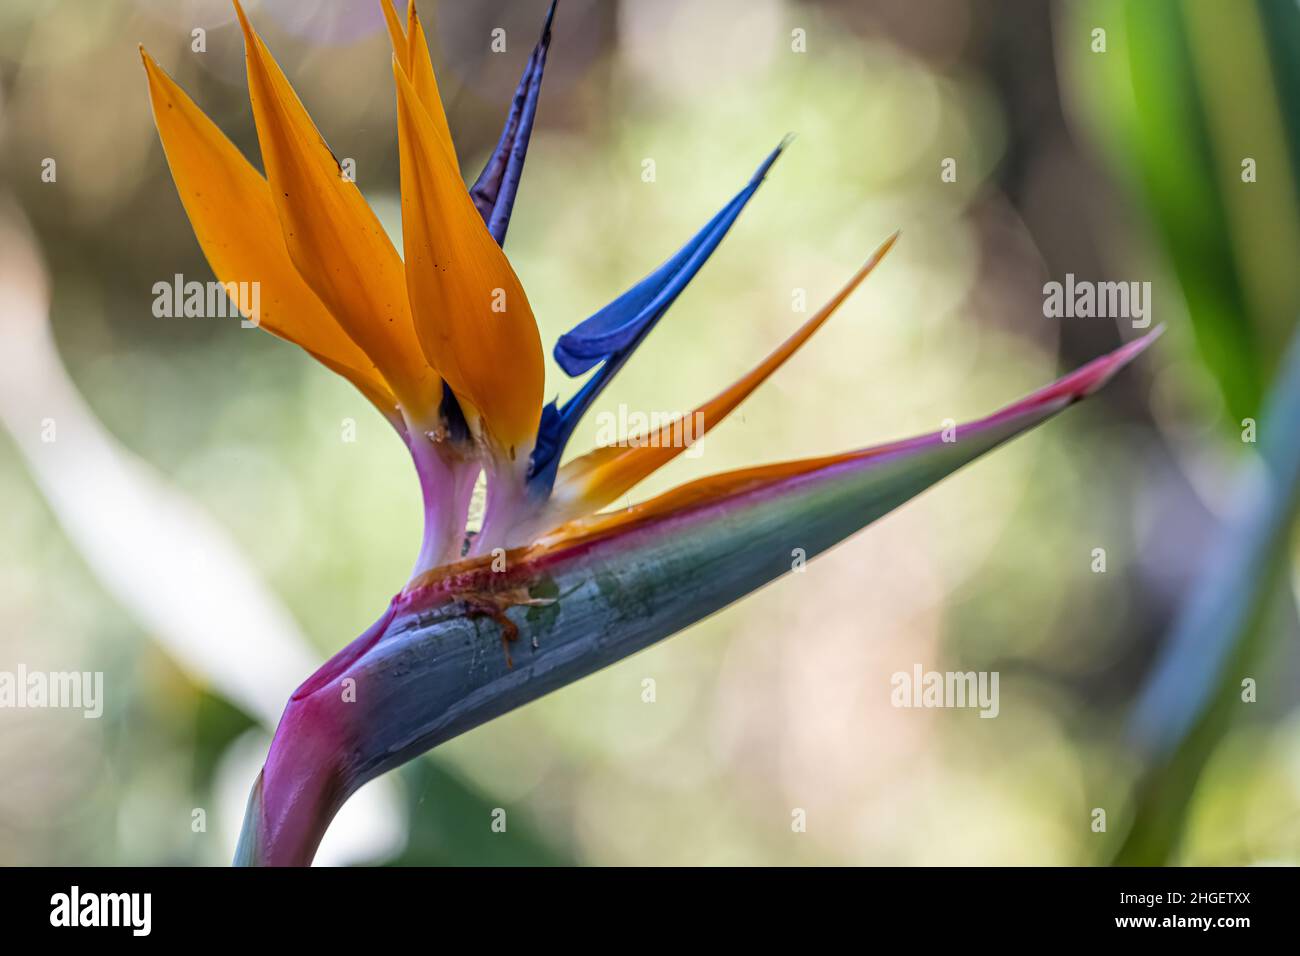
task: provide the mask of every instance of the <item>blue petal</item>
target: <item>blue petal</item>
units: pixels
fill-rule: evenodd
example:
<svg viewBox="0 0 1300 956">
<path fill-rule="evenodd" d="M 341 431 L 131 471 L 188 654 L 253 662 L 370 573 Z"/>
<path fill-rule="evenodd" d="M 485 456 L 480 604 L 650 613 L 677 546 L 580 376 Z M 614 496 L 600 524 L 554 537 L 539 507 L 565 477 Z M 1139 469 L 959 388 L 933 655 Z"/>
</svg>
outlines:
<svg viewBox="0 0 1300 956">
<path fill-rule="evenodd" d="M 543 499 L 548 498 L 554 483 L 562 451 L 573 429 L 562 418 L 557 406 L 557 402 L 553 400 L 543 407 L 536 440 L 530 460 L 529 470 L 526 477 L 526 484 L 531 493 Z"/>
<path fill-rule="evenodd" d="M 746 186 L 683 247 L 656 270 L 627 292 L 594 314 L 558 340 L 554 352 L 556 360 L 564 371 L 571 376 L 579 375 L 618 352 L 631 348 L 667 310 L 720 243 L 789 141 L 788 136 L 764 161 Z"/>
<path fill-rule="evenodd" d="M 600 363 L 604 363 L 562 408 L 553 402 L 544 407 L 528 476 L 529 484 L 535 494 L 548 495 L 553 484 L 562 452 L 583 414 L 712 254 L 791 139 L 788 135 L 764 160 L 745 187 L 684 246 L 665 263 L 631 289 L 560 338 L 554 350 L 556 360 L 569 376 L 579 375 Z"/>
<path fill-rule="evenodd" d="M 471 197 L 492 236 L 503 246 L 520 181 L 535 117 L 551 34 L 551 28 L 557 0 L 553 0 L 546 19 L 541 37 L 526 65 L 499 141 L 483 170 L 470 190 Z"/>
</svg>

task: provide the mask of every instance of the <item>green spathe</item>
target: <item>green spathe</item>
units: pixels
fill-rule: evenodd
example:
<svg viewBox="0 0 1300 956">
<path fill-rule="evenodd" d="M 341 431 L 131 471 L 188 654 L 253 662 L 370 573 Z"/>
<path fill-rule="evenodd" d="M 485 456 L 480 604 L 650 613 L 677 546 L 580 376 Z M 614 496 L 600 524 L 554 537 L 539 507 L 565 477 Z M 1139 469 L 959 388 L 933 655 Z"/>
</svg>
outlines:
<svg viewBox="0 0 1300 956">
<path fill-rule="evenodd" d="M 508 555 L 506 571 L 495 572 L 486 558 L 450 565 L 402 593 L 376 625 L 329 661 L 291 697 L 248 806 L 236 862 L 261 865 L 306 865 L 334 812 L 363 783 L 466 731 L 669 637 L 792 570 L 791 553 L 816 556 L 965 465 L 1093 393 L 1152 340 L 1137 340 L 984 419 L 959 428 L 954 442 L 935 433 L 839 456 L 775 465 L 685 485 L 645 505 L 622 512 L 614 523 L 599 516 Z M 344 681 L 356 692 L 345 702 Z M 990 714 L 996 696 L 987 684 Z"/>
</svg>

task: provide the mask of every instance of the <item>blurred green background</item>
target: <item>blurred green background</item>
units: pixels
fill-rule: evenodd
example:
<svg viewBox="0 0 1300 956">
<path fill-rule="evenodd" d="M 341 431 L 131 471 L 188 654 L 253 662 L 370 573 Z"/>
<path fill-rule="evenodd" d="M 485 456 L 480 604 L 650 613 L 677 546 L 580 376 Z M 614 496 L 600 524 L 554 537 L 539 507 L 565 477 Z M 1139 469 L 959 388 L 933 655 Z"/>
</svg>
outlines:
<svg viewBox="0 0 1300 956">
<path fill-rule="evenodd" d="M 1283 610 L 1216 639 L 1238 652 L 1175 759 L 1155 761 L 1127 742 L 1129 715 L 1168 646 L 1172 621 L 1258 464 L 1241 422 L 1258 418 L 1300 310 L 1300 10 L 1292 0 L 1085 0 L 1056 4 L 986 0 L 561 0 L 536 129 L 506 249 L 527 289 L 546 344 L 652 269 L 721 207 L 787 131 L 798 136 L 724 244 L 598 406 L 685 411 L 733 381 L 803 320 L 791 307 L 797 289 L 815 309 L 894 228 L 904 232 L 895 252 L 823 332 L 704 443 L 633 493 L 640 499 L 704 473 L 881 442 L 981 415 L 1136 334 L 1127 320 L 1043 317 L 1043 283 L 1066 278 L 1151 282 L 1153 317 L 1169 334 L 1100 397 L 967 469 L 811 565 L 673 639 L 462 737 L 384 780 L 326 842 L 322 863 L 877 864 L 1291 863 L 1300 861 L 1300 685 L 1289 547 L 1258 601 Z M 315 664 L 367 627 L 405 580 L 419 543 L 419 490 L 401 443 L 357 393 L 292 347 L 235 321 L 154 317 L 154 282 L 211 277 L 176 195 L 153 126 L 136 44 L 142 43 L 259 166 L 240 39 L 226 0 L 8 0 L 0 9 L 0 282 L 0 669 L 103 671 L 106 714 L 0 708 L 0 863 L 225 863 L 270 732 L 239 682 L 260 679 L 262 699 L 283 700 Z M 376 0 L 263 0 L 247 8 L 337 155 L 355 159 L 359 185 L 400 243 L 397 152 L 389 48 Z M 544 0 L 426 0 L 420 7 L 467 179 L 486 159 L 547 6 Z M 192 593 L 239 574 L 285 615 L 283 646 L 308 649 L 306 671 L 248 655 L 230 635 L 231 675 L 209 671 L 186 641 Z M 913 668 L 999 671 L 1001 714 L 891 708 L 890 675 Z M 201 528 L 128 502 L 104 462 L 126 457 L 131 475 L 194 506 Z M 236 545 L 176 588 L 127 546 L 165 562 L 176 539 Z M 39 435 L 48 416 L 63 424 L 56 462 Z M 575 386 L 549 364 L 548 393 L 568 396 Z M 579 454 L 596 440 L 590 415 L 572 444 Z M 1255 704 L 1233 695 L 1244 676 L 1260 685 Z M 508 832 L 491 831 L 493 808 L 508 810 Z M 791 832 L 792 809 L 807 811 L 807 833 Z"/>
</svg>

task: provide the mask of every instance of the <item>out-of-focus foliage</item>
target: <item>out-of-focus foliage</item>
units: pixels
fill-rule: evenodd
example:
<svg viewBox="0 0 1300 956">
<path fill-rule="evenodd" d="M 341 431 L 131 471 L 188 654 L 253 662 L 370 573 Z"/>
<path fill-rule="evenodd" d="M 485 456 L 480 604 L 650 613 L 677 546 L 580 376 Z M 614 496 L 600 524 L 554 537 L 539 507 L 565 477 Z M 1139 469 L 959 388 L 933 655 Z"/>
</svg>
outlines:
<svg viewBox="0 0 1300 956">
<path fill-rule="evenodd" d="M 1085 4 L 1060 4 L 1058 40 L 1064 80 L 1084 126 L 1150 217 L 1164 257 L 1177 277 L 1201 357 L 1220 383 L 1233 423 L 1258 415 L 1265 390 L 1300 313 L 1300 222 L 1295 145 L 1300 142 L 1300 93 L 1293 54 L 1300 43 L 1300 11 L 1295 4 L 1256 0 L 1230 5 L 1207 0 L 1100 0 Z M 1095 54 L 1086 38 L 1097 28 L 1106 30 L 1106 52 Z"/>
<path fill-rule="evenodd" d="M 1232 513 L 1210 552 L 1173 625 L 1167 644 L 1138 700 L 1130 724 L 1130 739 L 1146 764 L 1138 789 L 1135 809 L 1117 862 L 1150 865 L 1165 862 L 1179 846 L 1185 813 L 1205 763 L 1243 702 L 1257 700 L 1261 682 L 1266 694 L 1278 689 L 1269 667 L 1270 639 L 1296 635 L 1295 604 L 1289 581 L 1291 531 L 1300 499 L 1300 444 L 1293 437 L 1300 432 L 1300 338 L 1291 349 L 1260 423 L 1267 437 L 1261 444 L 1262 467 L 1243 474 Z"/>
<path fill-rule="evenodd" d="M 1300 317 L 1300 140 L 1299 6 L 1266 0 L 1221 5 L 1210 0 L 1103 0 L 1094 4 L 1059 4 L 1058 37 L 1063 81 L 1077 117 L 1145 213 L 1161 256 L 1176 276 L 1199 356 L 1216 380 L 1227 411 L 1217 427 L 1226 448 L 1257 440 L 1263 463 L 1243 459 L 1226 510 L 1227 527 L 1211 545 L 1132 719 L 1131 731 L 1145 765 L 1118 862 L 1153 864 L 1176 858 L 1201 771 L 1229 727 L 1242 713 L 1242 679 L 1260 679 L 1282 663 L 1275 651 L 1297 635 L 1289 543 L 1300 476 L 1294 467 L 1297 421 L 1295 372 L 1285 367 L 1267 411 L 1263 400 Z M 1095 30 L 1105 30 L 1105 53 L 1096 50 Z"/>
</svg>

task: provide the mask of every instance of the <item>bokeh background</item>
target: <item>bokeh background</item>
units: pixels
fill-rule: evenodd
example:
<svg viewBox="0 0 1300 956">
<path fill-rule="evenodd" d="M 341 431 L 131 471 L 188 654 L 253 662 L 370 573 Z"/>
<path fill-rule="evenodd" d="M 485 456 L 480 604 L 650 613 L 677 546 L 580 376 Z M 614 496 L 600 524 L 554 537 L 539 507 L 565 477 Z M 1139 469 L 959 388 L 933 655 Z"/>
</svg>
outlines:
<svg viewBox="0 0 1300 956">
<path fill-rule="evenodd" d="M 1295 863 L 1300 857 L 1300 688 L 1290 547 L 1271 556 L 1277 572 L 1239 596 L 1268 611 L 1210 638 L 1231 652 L 1232 667 L 1211 674 L 1216 701 L 1185 700 L 1196 727 L 1157 760 L 1131 743 L 1134 706 L 1170 651 L 1173 621 L 1258 471 L 1259 441 L 1297 441 L 1295 433 L 1242 441 L 1243 419 L 1258 419 L 1300 309 L 1300 11 L 1293 0 L 870 0 L 561 0 L 536 129 L 506 249 L 527 289 L 547 343 L 648 272 L 715 213 L 787 131 L 798 136 L 720 249 L 609 391 L 600 408 L 685 411 L 737 377 L 799 323 L 794 289 L 815 309 L 893 229 L 904 234 L 888 260 L 809 346 L 699 447 L 633 493 L 640 499 L 700 474 L 893 439 L 981 415 L 1136 334 L 1126 320 L 1043 317 L 1043 283 L 1066 278 L 1148 282 L 1164 339 L 1099 397 L 966 469 L 809 566 L 659 646 L 453 741 L 364 790 L 326 839 L 325 863 L 892 864 Z M 419 543 L 419 491 L 401 443 L 357 393 L 292 347 L 231 320 L 154 317 L 154 282 L 211 277 L 174 190 L 155 132 L 136 45 L 142 42 L 259 167 L 239 33 L 226 0 L 5 0 L 0 18 L 0 669 L 103 671 L 106 713 L 0 709 L 0 864 L 226 863 L 280 702 L 320 661 L 369 625 L 404 581 Z M 355 158 L 358 183 L 400 244 L 397 151 L 389 48 L 376 0 L 260 0 L 247 8 L 338 156 Z M 467 179 L 486 159 L 546 10 L 545 0 L 425 0 L 421 8 Z M 922 667 L 1000 672 L 1000 717 L 890 706 L 890 675 Z M 575 386 L 550 364 L 548 391 L 568 396 Z M 573 443 L 579 453 L 596 438 L 591 415 Z M 1244 677 L 1258 681 L 1258 702 L 1239 700 Z M 508 810 L 507 833 L 490 829 L 496 807 Z"/>
</svg>

